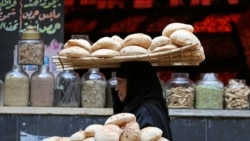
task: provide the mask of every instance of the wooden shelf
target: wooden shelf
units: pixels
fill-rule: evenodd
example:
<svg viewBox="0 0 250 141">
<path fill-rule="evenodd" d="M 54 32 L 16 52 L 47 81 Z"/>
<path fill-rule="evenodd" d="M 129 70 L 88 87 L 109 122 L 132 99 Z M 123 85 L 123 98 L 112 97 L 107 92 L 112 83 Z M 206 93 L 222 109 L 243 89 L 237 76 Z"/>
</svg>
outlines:
<svg viewBox="0 0 250 141">
<path fill-rule="evenodd" d="M 113 114 L 113 109 L 111 108 L 79 108 L 59 107 L 12 107 L 2 106 L 4 107 L 0 107 L 0 115 L 3 114 L 10 114 L 31 115 L 70 115 L 68 116 L 77 115 L 81 115 L 102 116 L 109 116 Z M 169 113 L 170 117 L 202 117 L 219 118 L 217 117 L 226 118 L 250 118 L 250 110 L 221 110 L 201 109 L 169 109 Z"/>
</svg>

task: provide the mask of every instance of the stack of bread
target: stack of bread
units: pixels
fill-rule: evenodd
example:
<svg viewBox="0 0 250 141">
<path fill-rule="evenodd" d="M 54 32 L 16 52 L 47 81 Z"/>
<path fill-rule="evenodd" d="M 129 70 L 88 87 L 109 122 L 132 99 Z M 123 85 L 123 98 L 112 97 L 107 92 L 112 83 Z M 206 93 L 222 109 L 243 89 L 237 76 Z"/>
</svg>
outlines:
<svg viewBox="0 0 250 141">
<path fill-rule="evenodd" d="M 130 113 L 121 113 L 110 116 L 107 120 L 106 120 L 104 124 L 91 124 L 88 126 L 83 130 L 79 130 L 74 133 L 69 137 L 52 136 L 45 139 L 42 140 L 44 141 L 167 141 L 169 140 L 163 137 L 162 136 L 162 130 L 156 127 L 146 127 L 142 129 L 139 128 L 139 124 L 136 121 L 136 116 Z"/>
<path fill-rule="evenodd" d="M 125 61 L 132 61 L 130 60 L 138 61 L 138 59 L 143 61 L 147 60 L 154 64 L 161 63 L 169 64 L 171 65 L 176 62 L 183 63 L 198 64 L 205 59 L 204 52 L 203 48 L 200 41 L 193 32 L 194 32 L 194 28 L 192 25 L 183 23 L 171 23 L 166 25 L 162 31 L 162 34 L 153 38 L 147 34 L 141 33 L 134 33 L 127 35 L 124 39 L 117 35 L 114 35 L 110 37 L 106 36 L 101 38 L 95 42 L 91 45 L 82 39 L 71 39 L 66 42 L 63 49 L 59 53 L 59 59 L 63 61 L 55 61 L 54 62 L 59 65 L 65 60 L 69 59 L 76 60 L 78 57 L 86 63 L 100 63 L 97 64 L 100 68 L 102 64 L 109 63 L 116 63 L 118 64 Z M 72 62 L 73 65 L 79 65 L 84 62 Z M 54 56 L 54 60 L 56 59 Z M 70 61 L 66 61 L 67 63 Z"/>
</svg>

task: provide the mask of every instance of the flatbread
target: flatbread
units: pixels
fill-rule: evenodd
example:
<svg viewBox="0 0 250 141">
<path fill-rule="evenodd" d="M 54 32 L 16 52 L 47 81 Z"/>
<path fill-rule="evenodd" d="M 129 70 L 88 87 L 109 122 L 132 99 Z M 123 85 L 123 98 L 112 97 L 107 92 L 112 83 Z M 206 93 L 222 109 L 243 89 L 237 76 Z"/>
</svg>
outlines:
<svg viewBox="0 0 250 141">
<path fill-rule="evenodd" d="M 111 49 L 117 51 L 119 51 L 122 47 L 122 46 L 119 42 L 115 40 L 110 38 L 111 37 L 103 37 L 101 38 L 95 42 L 92 46 L 92 51 L 95 51 L 99 49 Z"/>
<path fill-rule="evenodd" d="M 72 47 L 77 46 L 81 47 L 85 49 L 90 52 L 92 52 L 91 47 L 91 45 L 87 40 L 83 39 L 71 39 L 69 40 L 65 43 L 64 48 Z"/>
<path fill-rule="evenodd" d="M 158 47 L 160 47 L 166 45 L 171 44 L 171 39 L 165 36 L 158 36 L 154 38 L 153 39 L 149 48 L 151 51 Z"/>
<path fill-rule="evenodd" d="M 96 57 L 104 58 L 108 58 L 112 57 L 117 56 L 120 54 L 118 51 L 110 49 L 99 49 L 91 53 L 91 56 Z"/>
<path fill-rule="evenodd" d="M 127 123 L 124 127 L 123 132 L 120 138 L 120 141 L 140 141 L 140 128 L 138 123 L 136 122 L 131 122 Z"/>
<path fill-rule="evenodd" d="M 171 35 L 170 38 L 173 44 L 175 44 L 181 46 L 186 46 L 192 44 L 196 44 L 201 45 L 201 44 L 198 38 L 192 33 L 188 31 L 184 30 L 178 30 L 174 31 Z"/>
<path fill-rule="evenodd" d="M 132 122 L 136 122 L 136 118 L 134 114 L 128 113 L 117 113 L 119 114 L 115 114 L 111 116 L 105 121 L 105 125 L 110 124 L 114 124 L 120 126 L 125 125 L 127 123 Z"/>
<path fill-rule="evenodd" d="M 159 140 L 162 136 L 163 132 L 160 128 L 154 127 L 146 127 L 142 129 L 141 128 L 140 136 L 140 140 L 143 141 L 154 141 Z"/>
<path fill-rule="evenodd" d="M 158 52 L 162 52 L 174 49 L 179 48 L 175 45 L 171 44 L 167 45 L 166 45 L 159 47 L 157 47 L 152 51 L 153 53 Z"/>
<path fill-rule="evenodd" d="M 123 47 L 130 46 L 138 46 L 142 47 L 146 49 L 148 49 L 152 41 L 152 39 L 149 35 L 142 33 L 133 33 L 135 34 L 130 34 L 124 38 L 124 40 Z"/>
<path fill-rule="evenodd" d="M 170 36 L 174 31 L 179 30 L 185 30 L 190 32 L 193 33 L 194 29 L 194 27 L 192 25 L 183 23 L 173 22 L 175 23 L 171 23 L 167 25 L 166 25 L 162 31 L 162 36 L 170 37 Z"/>
<path fill-rule="evenodd" d="M 71 47 L 60 50 L 58 54 L 60 55 L 58 56 L 63 56 L 73 58 L 77 58 L 86 57 L 91 55 L 90 52 L 85 49 L 78 46 L 75 46 Z"/>
<path fill-rule="evenodd" d="M 127 47 L 123 47 L 120 51 L 120 55 L 126 56 L 133 55 L 137 55 L 150 53 L 148 50 L 142 47 L 138 46 L 125 46 Z"/>
</svg>

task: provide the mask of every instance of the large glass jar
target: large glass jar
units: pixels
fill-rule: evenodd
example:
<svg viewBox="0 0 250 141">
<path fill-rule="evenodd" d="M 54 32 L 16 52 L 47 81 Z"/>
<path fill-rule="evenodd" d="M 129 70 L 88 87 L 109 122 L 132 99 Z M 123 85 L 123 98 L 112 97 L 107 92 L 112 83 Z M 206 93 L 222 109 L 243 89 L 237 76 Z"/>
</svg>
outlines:
<svg viewBox="0 0 250 141">
<path fill-rule="evenodd" d="M 53 106 L 54 96 L 54 89 L 55 81 L 54 74 L 48 70 L 48 65 L 42 65 L 40 66 L 39 66 L 37 71 L 36 71 L 31 75 L 30 86 L 30 102 L 31 106 L 34 106 L 49 107 Z"/>
<path fill-rule="evenodd" d="M 187 73 L 173 73 L 171 74 L 171 78 L 166 84 L 166 96 L 167 104 L 169 108 L 194 108 L 194 85 L 193 81 L 189 79 L 189 74 Z"/>
<path fill-rule="evenodd" d="M 6 74 L 5 79 L 5 85 L 4 91 L 5 89 L 4 96 L 4 105 L 7 106 L 28 106 L 29 102 L 29 75 L 22 69 L 22 65 L 13 65 L 12 70 L 11 70 Z"/>
<path fill-rule="evenodd" d="M 111 77 L 112 78 L 108 79 L 107 83 L 107 87 L 106 102 L 106 106 L 104 107 L 111 108 L 113 107 L 113 100 L 112 100 L 114 96 L 112 95 L 117 95 L 117 91 L 116 93 L 115 88 L 117 84 L 116 76 L 116 72 L 115 71 L 111 73 Z"/>
<path fill-rule="evenodd" d="M 2 80 L 0 80 L 0 106 L 3 106 L 4 104 L 4 84 Z"/>
<path fill-rule="evenodd" d="M 54 105 L 58 107 L 80 107 L 81 105 L 81 99 L 82 83 L 81 79 L 79 75 L 76 71 L 72 70 L 64 70 L 58 74 L 56 78 L 55 96 Z"/>
<path fill-rule="evenodd" d="M 249 101 L 250 87 L 246 85 L 246 80 L 242 79 L 230 79 L 227 86 L 225 86 L 224 93 L 224 99 L 225 109 L 249 109 Z"/>
<path fill-rule="evenodd" d="M 105 107 L 106 95 L 106 79 L 104 75 L 99 71 L 99 68 L 90 68 L 82 77 L 82 106 L 88 108 L 103 108 Z"/>
<path fill-rule="evenodd" d="M 43 65 L 44 63 L 44 41 L 40 39 L 40 33 L 36 31 L 34 26 L 27 26 L 26 31 L 22 33 L 21 38 L 22 39 L 18 41 L 18 64 L 21 65 L 30 64 L 39 65 Z"/>
<path fill-rule="evenodd" d="M 217 74 L 215 73 L 203 73 L 201 76 L 201 80 L 197 81 L 195 89 L 196 97 L 195 104 L 195 108 L 200 109 L 223 109 L 223 99 L 224 89 L 224 85 L 221 81 L 217 79 Z"/>
</svg>

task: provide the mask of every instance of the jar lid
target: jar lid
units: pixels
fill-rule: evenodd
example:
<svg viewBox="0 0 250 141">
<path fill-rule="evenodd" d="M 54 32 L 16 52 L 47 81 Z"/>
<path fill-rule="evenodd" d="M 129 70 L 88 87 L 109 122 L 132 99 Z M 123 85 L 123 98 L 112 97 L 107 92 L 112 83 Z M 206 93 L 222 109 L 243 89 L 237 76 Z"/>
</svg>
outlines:
<svg viewBox="0 0 250 141">
<path fill-rule="evenodd" d="M 37 31 L 36 30 L 34 26 L 30 26 L 30 25 L 26 27 L 26 31 L 23 32 L 21 38 L 24 39 L 40 39 L 40 33 Z"/>
</svg>

